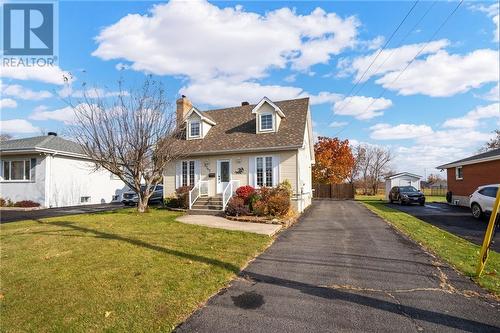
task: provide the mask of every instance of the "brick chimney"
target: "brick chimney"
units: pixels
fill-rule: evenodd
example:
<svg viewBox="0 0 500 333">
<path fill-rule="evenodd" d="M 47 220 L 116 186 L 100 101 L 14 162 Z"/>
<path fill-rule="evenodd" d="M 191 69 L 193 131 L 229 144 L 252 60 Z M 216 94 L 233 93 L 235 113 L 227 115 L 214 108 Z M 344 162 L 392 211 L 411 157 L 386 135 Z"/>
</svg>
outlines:
<svg viewBox="0 0 500 333">
<path fill-rule="evenodd" d="M 185 95 L 181 95 L 181 99 L 180 97 L 176 102 L 177 107 L 176 110 L 176 117 L 177 125 L 179 126 L 181 125 L 186 114 L 190 111 L 192 107 L 192 103 L 191 102 Z"/>
</svg>

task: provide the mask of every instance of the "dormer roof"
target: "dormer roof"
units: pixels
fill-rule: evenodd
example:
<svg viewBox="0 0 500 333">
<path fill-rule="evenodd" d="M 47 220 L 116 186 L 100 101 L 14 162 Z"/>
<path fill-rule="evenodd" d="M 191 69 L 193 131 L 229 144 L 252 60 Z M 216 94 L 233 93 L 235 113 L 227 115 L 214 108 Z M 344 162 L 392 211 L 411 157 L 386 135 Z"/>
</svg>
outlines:
<svg viewBox="0 0 500 333">
<path fill-rule="evenodd" d="M 281 118 L 283 118 L 286 116 L 285 115 L 281 108 L 273 102 L 268 98 L 264 96 L 260 102 L 253 108 L 251 113 L 255 115 L 265 102 L 266 103 L 270 105 L 270 106 L 274 108 L 274 109 Z"/>
<path fill-rule="evenodd" d="M 211 125 L 216 125 L 216 122 L 208 115 L 204 112 L 199 111 L 196 107 L 192 107 L 191 109 L 186 115 L 184 120 L 186 121 L 193 113 L 195 113 L 204 121 Z"/>
</svg>

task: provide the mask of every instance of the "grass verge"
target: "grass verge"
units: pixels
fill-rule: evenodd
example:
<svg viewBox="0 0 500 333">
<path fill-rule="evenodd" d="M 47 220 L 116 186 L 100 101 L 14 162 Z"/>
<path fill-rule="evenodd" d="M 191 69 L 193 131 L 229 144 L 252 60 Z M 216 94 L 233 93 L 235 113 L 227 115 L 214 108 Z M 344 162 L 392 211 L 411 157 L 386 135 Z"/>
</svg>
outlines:
<svg viewBox="0 0 500 333">
<path fill-rule="evenodd" d="M 37 221 L 24 221 L 0 225 L 1 259 L 0 277 L 1 281 L 0 299 L 2 332 L 36 331 L 41 332 L 125 331 L 134 332 L 170 331 L 212 295 L 227 284 L 249 261 L 269 245 L 271 238 L 257 234 L 229 231 L 179 223 L 174 220 L 177 214 L 164 210 L 152 210 L 148 213 L 139 214 L 132 210 L 51 218 Z"/>
<path fill-rule="evenodd" d="M 477 278 L 475 275 L 479 255 L 480 247 L 470 242 L 434 226 L 403 212 L 387 207 L 384 202 L 377 198 L 360 196 L 356 199 L 361 201 L 366 207 L 390 223 L 399 230 L 421 244 L 461 272 L 465 275 L 472 278 L 478 284 L 500 297 L 500 254 L 490 250 L 490 252 L 487 264 L 481 277 Z"/>
</svg>

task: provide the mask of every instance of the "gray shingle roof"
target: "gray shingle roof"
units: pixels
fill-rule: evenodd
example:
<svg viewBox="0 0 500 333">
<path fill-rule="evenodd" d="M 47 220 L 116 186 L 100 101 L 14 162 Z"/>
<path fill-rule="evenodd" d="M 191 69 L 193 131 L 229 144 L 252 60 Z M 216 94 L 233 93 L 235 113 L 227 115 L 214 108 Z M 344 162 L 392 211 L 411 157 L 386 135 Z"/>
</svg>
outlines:
<svg viewBox="0 0 500 333">
<path fill-rule="evenodd" d="M 64 139 L 60 137 L 51 135 L 41 136 L 11 140 L 0 142 L 0 151 L 4 152 L 24 150 L 28 151 L 38 149 L 44 149 L 76 154 L 84 154 L 84 153 L 80 145 L 72 141 Z"/>
<path fill-rule="evenodd" d="M 297 99 L 274 102 L 284 113 L 286 117 L 282 119 L 278 131 L 274 133 L 264 133 L 256 134 L 256 116 L 251 112 L 255 105 L 246 105 L 216 110 L 204 111 L 203 114 L 208 116 L 216 122 L 216 125 L 212 127 L 204 138 L 192 140 L 185 140 L 185 131 L 177 141 L 182 151 L 188 154 L 205 153 L 242 150 L 240 151 L 249 151 L 270 148 L 274 148 L 299 147 L 303 145 L 304 133 L 306 126 L 309 103 L 309 98 Z"/>
<path fill-rule="evenodd" d="M 497 156 L 499 160 L 500 158 L 500 148 L 499 148 L 475 155 L 443 165 L 436 167 L 439 169 L 443 169 L 454 166 L 454 165 L 463 163 L 470 164 L 477 160 L 490 159 L 496 159 Z"/>
</svg>

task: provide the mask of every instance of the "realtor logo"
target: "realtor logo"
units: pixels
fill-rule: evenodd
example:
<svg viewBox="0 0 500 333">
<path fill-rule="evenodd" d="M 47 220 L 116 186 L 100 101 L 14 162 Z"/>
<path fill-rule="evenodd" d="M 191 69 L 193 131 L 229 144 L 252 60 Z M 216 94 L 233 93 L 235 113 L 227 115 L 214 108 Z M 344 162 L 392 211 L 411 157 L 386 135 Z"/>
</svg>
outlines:
<svg viewBox="0 0 500 333">
<path fill-rule="evenodd" d="M 28 55 L 39 56 L 54 56 L 55 30 L 54 3 L 38 3 L 7 3 L 3 4 L 3 56 L 24 56 Z"/>
</svg>

